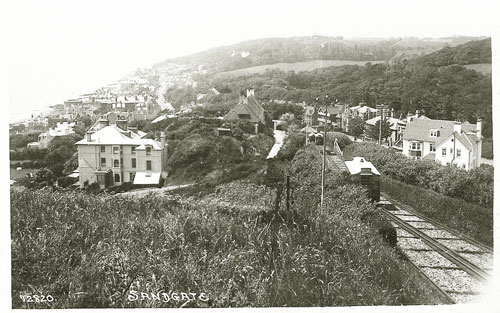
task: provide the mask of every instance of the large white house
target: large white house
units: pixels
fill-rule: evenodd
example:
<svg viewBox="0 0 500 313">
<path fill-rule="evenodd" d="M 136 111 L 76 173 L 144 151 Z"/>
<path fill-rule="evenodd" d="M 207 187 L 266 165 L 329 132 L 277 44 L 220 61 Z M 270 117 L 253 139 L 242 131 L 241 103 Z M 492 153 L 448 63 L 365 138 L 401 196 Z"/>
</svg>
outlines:
<svg viewBox="0 0 500 313">
<path fill-rule="evenodd" d="M 167 150 L 165 142 L 165 133 L 161 133 L 161 142 L 151 139 L 143 139 L 144 135 L 139 133 L 136 128 L 129 128 L 110 125 L 102 128 L 96 132 L 87 132 L 85 138 L 76 143 L 78 149 L 79 171 L 79 183 L 81 188 L 97 182 L 101 188 L 120 185 L 125 182 L 143 185 L 157 185 L 162 177 L 166 178 L 166 166 Z"/>
<path fill-rule="evenodd" d="M 427 159 L 432 160 L 444 166 L 452 165 L 466 170 L 470 170 L 479 167 L 481 163 L 481 156 L 482 140 L 481 129 L 482 125 L 481 120 L 477 120 L 477 124 L 471 124 L 467 122 L 457 122 L 442 120 L 421 119 L 417 118 L 407 124 L 403 136 L 403 154 L 413 159 Z"/>
</svg>

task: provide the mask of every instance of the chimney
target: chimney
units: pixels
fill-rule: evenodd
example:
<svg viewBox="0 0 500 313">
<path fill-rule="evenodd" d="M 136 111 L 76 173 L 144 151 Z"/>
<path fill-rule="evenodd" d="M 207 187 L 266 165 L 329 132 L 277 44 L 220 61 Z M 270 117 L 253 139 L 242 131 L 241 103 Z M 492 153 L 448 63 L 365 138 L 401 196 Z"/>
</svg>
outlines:
<svg viewBox="0 0 500 313">
<path fill-rule="evenodd" d="M 394 110 L 392 107 L 391 112 L 391 118 L 394 118 Z"/>
<path fill-rule="evenodd" d="M 98 122 L 98 129 L 101 129 L 107 126 L 109 126 L 109 120 L 102 118 L 100 118 Z"/>
<path fill-rule="evenodd" d="M 117 127 L 118 127 L 123 130 L 127 130 L 127 120 L 122 117 L 118 117 L 118 118 L 115 123 Z"/>
<path fill-rule="evenodd" d="M 462 130 L 461 127 L 461 122 L 455 121 L 453 125 L 453 131 L 458 133 L 460 134 Z"/>
<path fill-rule="evenodd" d="M 253 96 L 252 97 L 254 96 L 254 90 L 252 89 L 247 89 L 247 97 Z"/>
<path fill-rule="evenodd" d="M 407 118 L 407 123 L 410 123 L 411 121 L 411 114 L 408 112 L 407 116 L 406 120 Z"/>
<path fill-rule="evenodd" d="M 89 130 L 86 134 L 86 138 L 87 142 L 92 142 L 92 132 L 90 131 Z"/>
<path fill-rule="evenodd" d="M 127 126 L 127 130 L 129 131 L 137 134 L 138 132 L 138 127 L 136 126 Z"/>
<path fill-rule="evenodd" d="M 482 121 L 481 119 L 477 119 L 476 129 L 477 131 L 476 133 L 479 140 L 480 139 L 482 138 Z"/>
<path fill-rule="evenodd" d="M 416 109 L 415 118 L 419 118 L 420 112 L 421 111 L 417 110 Z"/>
<path fill-rule="evenodd" d="M 165 132 L 162 131 L 160 134 L 161 142 L 161 148 L 164 148 L 165 146 L 166 136 Z"/>
</svg>

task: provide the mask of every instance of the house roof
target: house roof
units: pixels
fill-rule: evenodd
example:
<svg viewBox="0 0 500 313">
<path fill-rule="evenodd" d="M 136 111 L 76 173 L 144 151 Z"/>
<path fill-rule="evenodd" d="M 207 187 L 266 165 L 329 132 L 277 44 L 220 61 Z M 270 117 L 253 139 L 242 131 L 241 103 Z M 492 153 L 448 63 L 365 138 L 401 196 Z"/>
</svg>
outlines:
<svg viewBox="0 0 500 313">
<path fill-rule="evenodd" d="M 453 133 L 446 137 L 444 137 L 436 142 L 436 148 L 437 148 L 442 144 L 449 140 L 451 137 L 455 136 L 456 139 L 462 143 L 465 147 L 467 149 L 470 151 L 472 151 L 473 142 L 469 139 L 467 135 L 463 133 L 453 132 Z"/>
<path fill-rule="evenodd" d="M 353 161 L 345 161 L 345 164 L 348 169 L 350 173 L 350 174 L 355 175 L 360 173 L 362 168 L 369 168 L 372 173 L 376 175 L 381 175 L 371 162 L 366 161 L 363 157 L 353 157 Z"/>
<path fill-rule="evenodd" d="M 228 112 L 224 118 L 226 120 L 236 120 L 241 119 L 237 116 L 240 114 L 249 114 L 251 119 L 246 119 L 255 123 L 264 122 L 264 109 L 257 101 L 252 95 L 246 98 L 247 101 L 241 101 L 233 108 Z"/>
<path fill-rule="evenodd" d="M 151 120 L 151 124 L 153 124 L 161 121 L 167 118 L 167 116 L 165 115 L 161 115 L 159 116 L 152 121 Z"/>
<path fill-rule="evenodd" d="M 397 125 L 400 124 L 405 125 L 406 123 L 407 122 L 398 119 L 389 117 L 390 118 L 386 118 L 386 122 L 387 120 L 389 122 L 391 126 L 389 127 L 393 130 L 397 130 Z M 364 122 L 367 124 L 373 126 L 375 126 L 378 121 L 380 120 L 380 116 L 377 116 Z"/>
<path fill-rule="evenodd" d="M 299 130 L 302 132 L 306 132 L 307 130 L 307 133 L 316 133 L 317 131 L 313 128 L 309 126 L 307 126 Z"/>
<path fill-rule="evenodd" d="M 161 150 L 160 143 L 152 139 L 141 139 L 141 134 L 137 134 L 131 131 L 125 131 L 121 129 L 115 125 L 111 125 L 103 128 L 94 133 L 91 134 L 91 141 L 87 141 L 87 135 L 81 140 L 76 143 L 76 145 L 133 145 L 137 146 L 146 145 L 151 145 L 153 149 L 157 150 Z"/>
<path fill-rule="evenodd" d="M 137 172 L 134 178 L 133 184 L 138 185 L 148 185 L 159 184 L 161 173 L 157 172 L 158 173 L 138 172 Z"/>
<path fill-rule="evenodd" d="M 407 123 L 406 128 L 403 134 L 403 140 L 414 140 L 425 141 L 435 143 L 438 141 L 441 142 L 445 138 L 449 137 L 453 133 L 454 125 L 454 121 L 443 120 L 439 120 L 423 119 L 418 118 L 411 121 L 412 122 Z M 462 123 L 462 132 L 474 132 L 476 129 L 476 125 L 468 123 Z M 440 131 L 439 137 L 430 137 L 430 129 L 435 129 Z"/>
</svg>

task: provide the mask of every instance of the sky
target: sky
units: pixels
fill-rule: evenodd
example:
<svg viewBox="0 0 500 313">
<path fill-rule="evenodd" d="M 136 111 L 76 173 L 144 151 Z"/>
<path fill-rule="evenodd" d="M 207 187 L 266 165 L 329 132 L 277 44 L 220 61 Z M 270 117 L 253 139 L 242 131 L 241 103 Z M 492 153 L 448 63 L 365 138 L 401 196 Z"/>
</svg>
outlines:
<svg viewBox="0 0 500 313">
<path fill-rule="evenodd" d="M 132 1 L 88 0 L 84 1 L 52 0 L 37 1 L 9 0 L 6 6 L 8 28 L 7 37 L 9 121 L 28 115 L 32 111 L 96 89 L 116 80 L 140 67 L 146 67 L 170 57 L 185 55 L 218 46 L 233 44 L 244 40 L 271 37 L 326 35 L 352 37 L 437 37 L 453 35 L 464 35 L 491 36 L 494 30 L 500 30 L 493 22 L 494 0 L 454 1 L 423 0 L 415 1 L 319 1 L 315 0 L 301 1 L 217 1 L 154 1 L 150 0 Z"/>
</svg>

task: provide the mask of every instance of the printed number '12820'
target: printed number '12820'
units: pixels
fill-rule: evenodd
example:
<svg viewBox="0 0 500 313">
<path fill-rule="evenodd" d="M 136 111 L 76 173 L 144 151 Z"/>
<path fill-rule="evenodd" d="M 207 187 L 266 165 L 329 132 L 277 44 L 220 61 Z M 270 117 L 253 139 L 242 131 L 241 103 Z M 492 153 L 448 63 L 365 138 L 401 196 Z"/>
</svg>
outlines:
<svg viewBox="0 0 500 313">
<path fill-rule="evenodd" d="M 20 297 L 23 302 L 30 303 L 36 303 L 53 302 L 54 300 L 54 298 L 50 295 L 20 295 Z"/>
</svg>

